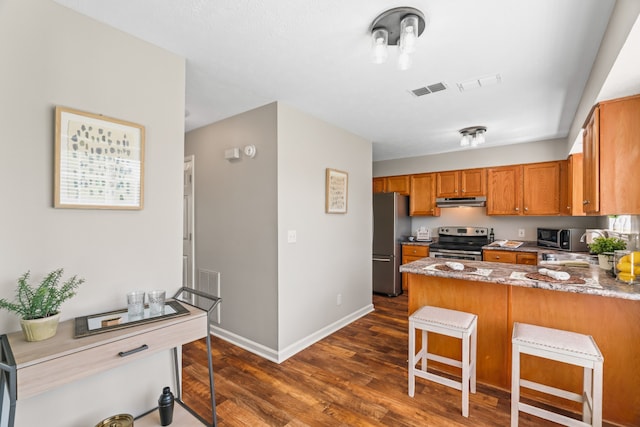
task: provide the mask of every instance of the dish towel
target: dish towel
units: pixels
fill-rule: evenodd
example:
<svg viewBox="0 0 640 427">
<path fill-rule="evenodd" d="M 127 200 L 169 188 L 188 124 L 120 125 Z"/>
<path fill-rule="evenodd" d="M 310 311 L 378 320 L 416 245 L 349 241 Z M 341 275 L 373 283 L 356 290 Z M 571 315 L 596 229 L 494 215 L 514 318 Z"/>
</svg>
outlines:
<svg viewBox="0 0 640 427">
<path fill-rule="evenodd" d="M 446 265 L 453 270 L 459 271 L 463 271 L 464 270 L 464 266 L 462 263 L 454 262 L 445 262 Z"/>
<path fill-rule="evenodd" d="M 538 269 L 538 273 L 551 277 L 557 280 L 566 280 L 570 279 L 570 274 L 566 272 L 560 271 L 551 270 L 544 268 Z"/>
</svg>

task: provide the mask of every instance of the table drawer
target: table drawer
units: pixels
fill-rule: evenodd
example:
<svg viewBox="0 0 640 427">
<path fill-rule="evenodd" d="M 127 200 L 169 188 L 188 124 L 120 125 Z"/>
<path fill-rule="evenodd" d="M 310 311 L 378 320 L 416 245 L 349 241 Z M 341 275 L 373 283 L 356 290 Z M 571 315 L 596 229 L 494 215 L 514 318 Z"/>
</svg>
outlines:
<svg viewBox="0 0 640 427">
<path fill-rule="evenodd" d="M 205 337 L 207 328 L 207 315 L 185 317 L 184 321 L 178 322 L 159 328 L 152 324 L 151 328 L 118 340 L 108 342 L 63 355 L 18 369 L 17 378 L 18 400 L 27 398 L 81 378 L 146 357 L 154 353 L 172 348 Z"/>
</svg>

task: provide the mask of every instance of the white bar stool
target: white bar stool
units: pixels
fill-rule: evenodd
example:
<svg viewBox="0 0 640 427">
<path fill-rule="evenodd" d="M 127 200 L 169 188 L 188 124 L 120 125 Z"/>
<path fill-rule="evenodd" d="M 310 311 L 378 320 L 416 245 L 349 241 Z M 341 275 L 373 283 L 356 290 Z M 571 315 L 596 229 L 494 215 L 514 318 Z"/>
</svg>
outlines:
<svg viewBox="0 0 640 427">
<path fill-rule="evenodd" d="M 602 427 L 602 401 L 603 363 L 604 359 L 592 336 L 567 331 L 537 326 L 521 323 L 514 323 L 512 342 L 512 379 L 511 402 L 511 426 L 516 427 L 518 423 L 519 410 L 566 426 L 585 426 Z M 520 378 L 520 354 L 526 354 L 583 367 L 583 391 L 582 395 Z M 552 412 L 538 407 L 520 402 L 520 387 L 524 387 L 570 400 L 583 403 L 582 421 Z"/>
<path fill-rule="evenodd" d="M 415 377 L 419 377 L 439 383 L 462 391 L 462 415 L 468 418 L 469 406 L 469 388 L 472 393 L 476 393 L 476 363 L 477 341 L 477 315 L 469 313 L 425 305 L 413 313 L 409 318 L 409 359 L 408 382 L 408 394 L 413 398 L 415 389 Z M 427 336 L 428 332 L 454 337 L 462 340 L 462 360 L 456 360 L 427 352 Z M 427 372 L 427 363 L 429 359 L 462 369 L 462 377 L 460 382 L 435 374 Z M 422 345 L 420 350 L 416 355 L 415 348 L 415 337 L 416 329 L 422 330 Z M 421 361 L 421 367 L 416 369 L 416 364 Z"/>
</svg>

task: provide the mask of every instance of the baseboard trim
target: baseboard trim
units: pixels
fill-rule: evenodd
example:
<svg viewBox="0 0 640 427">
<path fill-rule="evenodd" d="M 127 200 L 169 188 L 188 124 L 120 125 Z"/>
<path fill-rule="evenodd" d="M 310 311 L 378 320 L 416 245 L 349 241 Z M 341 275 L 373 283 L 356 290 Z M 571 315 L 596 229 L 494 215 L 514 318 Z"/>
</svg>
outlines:
<svg viewBox="0 0 640 427">
<path fill-rule="evenodd" d="M 329 335 L 344 327 L 374 310 L 373 303 L 362 308 L 315 332 L 285 348 L 279 351 L 275 350 L 226 330 L 213 323 L 211 325 L 211 333 L 215 336 L 237 346 L 257 355 L 278 364 L 286 360 L 292 356 Z"/>
</svg>

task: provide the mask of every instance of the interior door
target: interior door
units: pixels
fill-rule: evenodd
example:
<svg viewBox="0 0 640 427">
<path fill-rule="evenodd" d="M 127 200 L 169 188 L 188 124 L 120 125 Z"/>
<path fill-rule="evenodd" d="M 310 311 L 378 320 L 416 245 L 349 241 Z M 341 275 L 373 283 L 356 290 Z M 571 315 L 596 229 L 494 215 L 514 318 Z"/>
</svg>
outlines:
<svg viewBox="0 0 640 427">
<path fill-rule="evenodd" d="M 183 203 L 183 263 L 182 286 L 191 288 L 195 288 L 194 280 L 195 266 L 194 252 L 195 244 L 193 231 L 194 227 L 194 156 L 185 157 L 184 164 L 184 180 Z"/>
</svg>

